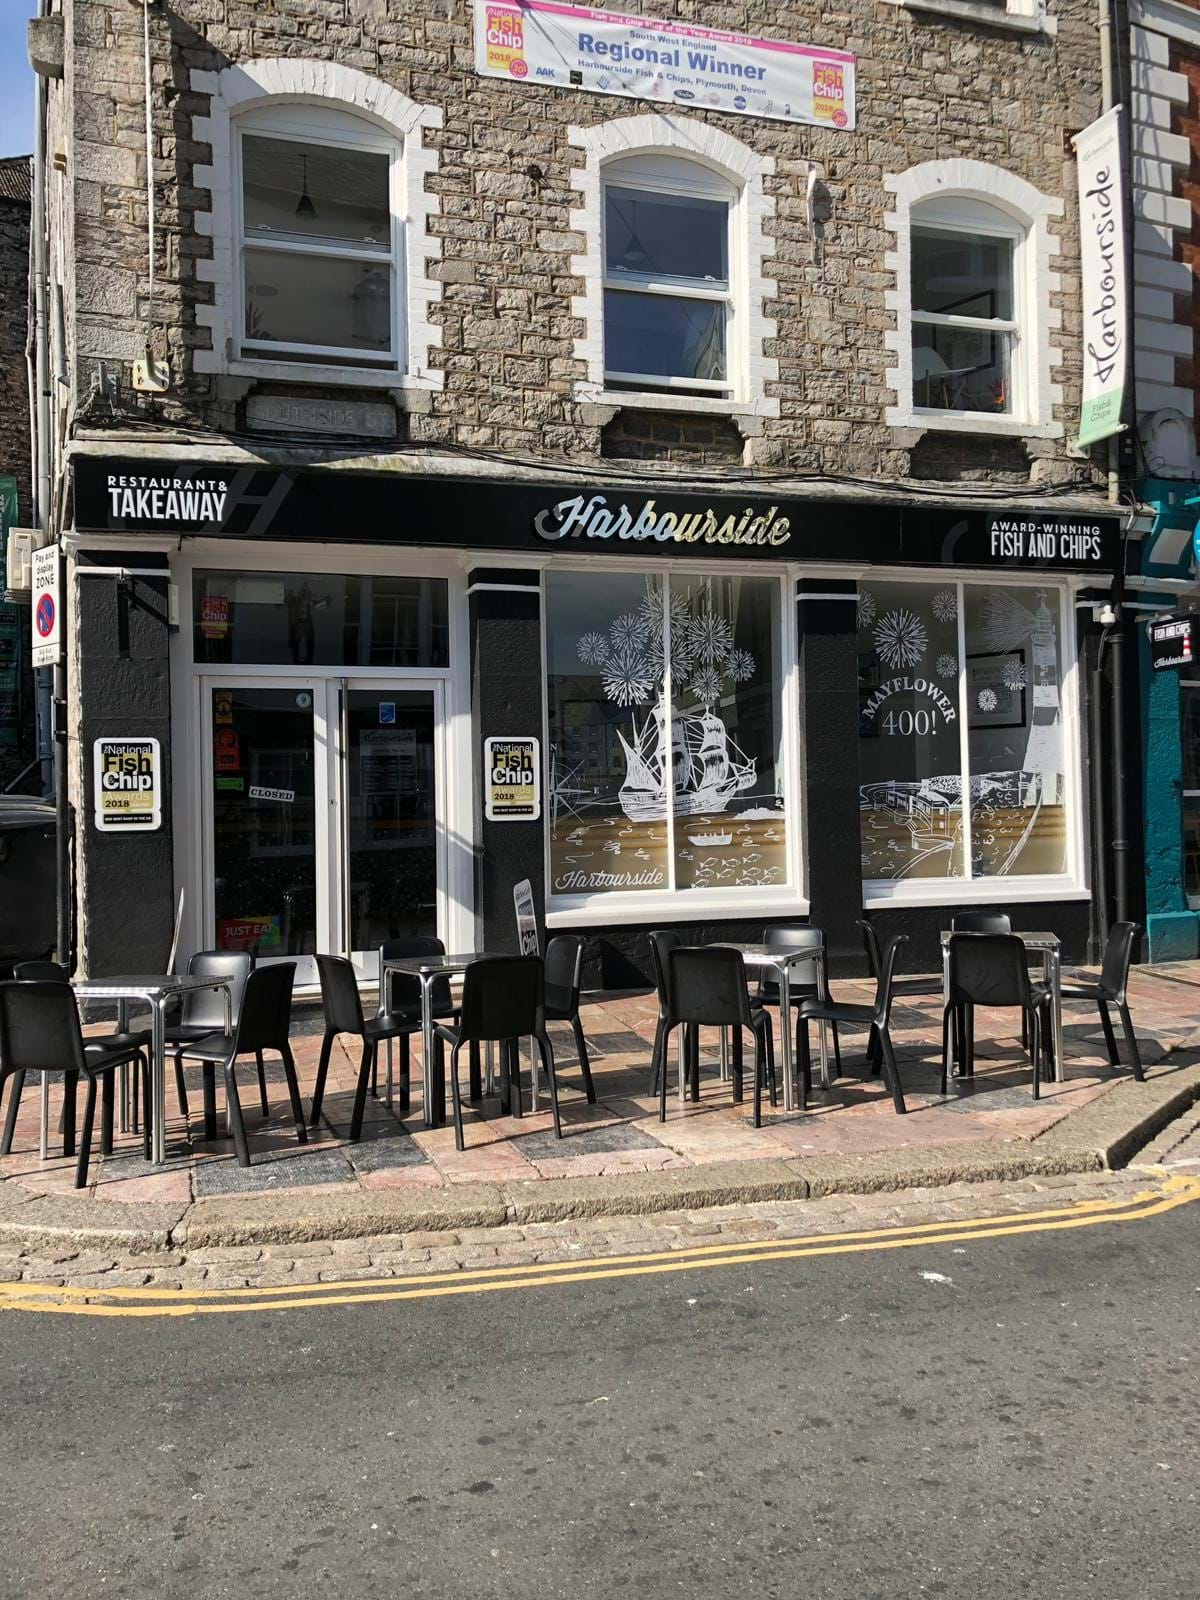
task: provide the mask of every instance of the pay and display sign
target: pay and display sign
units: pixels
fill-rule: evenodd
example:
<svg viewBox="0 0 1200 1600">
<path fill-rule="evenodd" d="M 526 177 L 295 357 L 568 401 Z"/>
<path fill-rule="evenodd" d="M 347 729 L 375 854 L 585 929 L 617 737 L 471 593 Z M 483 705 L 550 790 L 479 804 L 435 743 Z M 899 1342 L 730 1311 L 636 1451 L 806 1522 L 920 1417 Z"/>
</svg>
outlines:
<svg viewBox="0 0 1200 1600">
<path fill-rule="evenodd" d="M 32 664 L 35 668 L 56 665 L 62 658 L 62 639 L 59 548 L 54 543 L 36 550 L 32 554 L 32 587 L 33 631 Z"/>
<path fill-rule="evenodd" d="M 161 793 L 162 779 L 159 741 L 153 738 L 101 739 L 94 740 L 94 824 L 101 831 L 153 831 L 161 826 Z"/>
<path fill-rule="evenodd" d="M 855 57 L 847 52 L 541 0 L 474 0 L 476 68 L 480 74 L 677 105 L 691 106 L 850 131 L 855 127 Z"/>
</svg>

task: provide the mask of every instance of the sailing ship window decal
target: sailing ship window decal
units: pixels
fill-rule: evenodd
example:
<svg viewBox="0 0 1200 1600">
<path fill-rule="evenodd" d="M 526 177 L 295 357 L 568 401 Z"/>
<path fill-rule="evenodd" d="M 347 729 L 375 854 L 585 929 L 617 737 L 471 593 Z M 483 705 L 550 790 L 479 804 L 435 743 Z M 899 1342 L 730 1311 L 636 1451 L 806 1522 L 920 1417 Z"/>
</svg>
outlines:
<svg viewBox="0 0 1200 1600">
<path fill-rule="evenodd" d="M 547 576 L 547 639 L 550 778 L 550 884 L 552 894 L 784 887 L 788 879 L 786 802 L 783 790 L 782 657 L 778 579 L 550 572 Z"/>
<path fill-rule="evenodd" d="M 939 878 L 977 878 L 1062 874 L 1067 868 L 1066 772 L 1062 720 L 1062 597 L 1060 589 L 867 581 L 858 594 L 860 816 L 863 877 L 875 881 Z"/>
</svg>

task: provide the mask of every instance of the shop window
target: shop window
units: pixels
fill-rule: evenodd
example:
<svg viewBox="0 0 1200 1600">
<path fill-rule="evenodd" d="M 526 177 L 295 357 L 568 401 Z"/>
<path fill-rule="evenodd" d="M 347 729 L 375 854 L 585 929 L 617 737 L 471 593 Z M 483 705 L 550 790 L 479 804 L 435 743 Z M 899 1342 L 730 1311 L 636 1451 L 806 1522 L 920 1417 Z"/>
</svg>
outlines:
<svg viewBox="0 0 1200 1600">
<path fill-rule="evenodd" d="M 681 390 L 726 397 L 730 391 L 729 340 L 733 318 L 730 259 L 731 190 L 712 174 L 694 164 L 674 163 L 674 187 L 653 187 L 637 164 L 615 163 L 606 172 L 603 219 L 605 383 L 609 389 Z"/>
<path fill-rule="evenodd" d="M 195 574 L 193 589 L 194 659 L 199 664 L 290 665 L 437 668 L 448 665 L 448 601 L 446 581 L 438 579 L 303 573 L 202 571 Z"/>
<path fill-rule="evenodd" d="M 397 284 L 401 230 L 393 198 L 399 146 L 360 120 L 307 108 L 282 108 L 238 122 L 241 193 L 240 279 L 243 315 L 240 345 L 243 354 L 277 359 L 397 366 L 400 350 Z"/>
<path fill-rule="evenodd" d="M 549 882 L 554 898 L 680 891 L 724 893 L 788 888 L 792 819 L 785 776 L 784 668 L 778 579 L 638 574 L 552 572 L 546 576 L 546 647 L 550 779 Z"/>
<path fill-rule="evenodd" d="M 864 580 L 858 598 L 860 727 L 859 762 L 863 878 L 869 882 L 1062 875 L 1067 869 L 1067 781 L 1062 717 L 1063 673 L 1060 590 L 951 583 L 880 583 Z"/>
</svg>

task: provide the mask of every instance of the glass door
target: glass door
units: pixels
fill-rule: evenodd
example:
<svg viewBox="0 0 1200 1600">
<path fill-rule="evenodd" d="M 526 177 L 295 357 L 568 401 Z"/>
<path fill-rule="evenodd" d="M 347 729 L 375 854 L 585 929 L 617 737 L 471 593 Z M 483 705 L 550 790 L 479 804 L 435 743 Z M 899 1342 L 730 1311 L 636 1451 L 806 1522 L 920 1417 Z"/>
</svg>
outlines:
<svg viewBox="0 0 1200 1600">
<path fill-rule="evenodd" d="M 352 958 L 366 982 L 376 980 L 378 948 L 385 940 L 437 935 L 439 928 L 439 886 L 444 883 L 441 776 L 442 685 L 435 682 L 346 679 L 330 686 L 336 709 L 340 838 L 336 841 L 334 869 L 340 892 L 341 948 Z"/>
<path fill-rule="evenodd" d="M 204 736 L 208 753 L 206 780 L 209 919 L 214 948 L 252 950 L 261 960 L 296 959 L 298 983 L 316 982 L 313 953 L 330 947 L 321 940 L 328 915 L 322 832 L 328 805 L 327 743 L 323 723 L 323 684 L 317 681 L 255 679 L 224 682 L 210 678 L 202 681 Z"/>
</svg>

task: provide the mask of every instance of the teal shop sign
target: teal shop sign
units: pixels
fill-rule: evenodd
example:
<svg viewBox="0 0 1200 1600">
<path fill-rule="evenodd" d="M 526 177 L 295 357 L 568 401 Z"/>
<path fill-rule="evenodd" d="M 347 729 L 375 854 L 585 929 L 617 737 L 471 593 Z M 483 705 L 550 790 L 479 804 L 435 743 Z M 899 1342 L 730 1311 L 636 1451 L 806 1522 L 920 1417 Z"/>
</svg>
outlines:
<svg viewBox="0 0 1200 1600">
<path fill-rule="evenodd" d="M 20 726 L 21 640 L 19 608 L 0 603 L 0 749 L 18 747 Z M 0 593 L 2 593 L 7 557 L 7 537 L 9 528 L 17 524 L 18 512 L 17 482 L 13 477 L 0 476 Z"/>
</svg>

